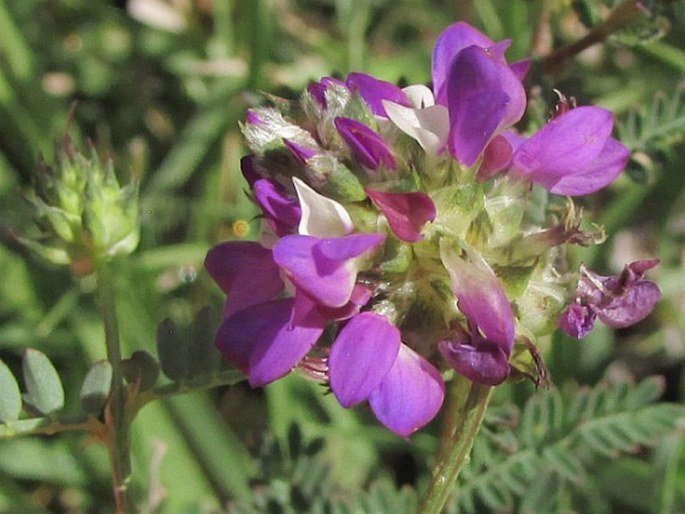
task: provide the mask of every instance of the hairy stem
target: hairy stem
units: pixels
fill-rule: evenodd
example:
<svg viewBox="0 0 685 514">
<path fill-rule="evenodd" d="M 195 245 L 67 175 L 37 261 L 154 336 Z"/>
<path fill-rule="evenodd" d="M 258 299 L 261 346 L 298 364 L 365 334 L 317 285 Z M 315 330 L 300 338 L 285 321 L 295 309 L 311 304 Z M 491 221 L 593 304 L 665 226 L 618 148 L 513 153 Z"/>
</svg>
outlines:
<svg viewBox="0 0 685 514">
<path fill-rule="evenodd" d="M 476 384 L 463 377 L 456 377 L 450 389 L 449 408 L 434 470 L 431 482 L 423 498 L 419 512 L 423 514 L 437 514 L 441 513 L 453 490 L 454 484 L 463 466 L 468 460 L 469 455 L 487 409 L 492 387 Z"/>
<path fill-rule="evenodd" d="M 105 418 L 108 448 L 112 470 L 112 485 L 118 514 L 129 514 L 137 511 L 130 493 L 129 487 L 131 480 L 130 434 L 130 420 L 127 414 L 126 405 L 126 395 L 121 363 L 121 354 L 118 324 L 115 302 L 115 290 L 109 264 L 101 261 L 96 268 L 99 298 L 103 316 L 107 356 L 112 368 L 112 381 L 109 400 L 105 413 Z"/>
</svg>

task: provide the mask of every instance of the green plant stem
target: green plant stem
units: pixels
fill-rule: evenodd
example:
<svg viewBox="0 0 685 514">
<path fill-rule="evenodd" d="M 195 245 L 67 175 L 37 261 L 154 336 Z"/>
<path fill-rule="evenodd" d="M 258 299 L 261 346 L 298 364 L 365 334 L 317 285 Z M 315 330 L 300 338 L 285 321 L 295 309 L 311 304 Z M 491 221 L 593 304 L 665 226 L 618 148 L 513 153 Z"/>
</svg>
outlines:
<svg viewBox="0 0 685 514">
<path fill-rule="evenodd" d="M 118 514 L 129 514 L 137 511 L 130 493 L 129 487 L 131 480 L 130 434 L 130 420 L 127 415 L 126 404 L 126 394 L 121 363 L 121 354 L 118 324 L 115 301 L 115 289 L 109 263 L 101 261 L 96 268 L 99 298 L 103 316 L 107 354 L 108 359 L 112 367 L 112 381 L 109 400 L 106 410 L 105 421 L 107 428 L 107 441 L 112 470 L 112 478 L 113 490 Z"/>
<path fill-rule="evenodd" d="M 433 471 L 433 477 L 423 498 L 419 512 L 423 514 L 440 514 L 453 490 L 454 484 L 463 466 L 468 460 L 469 455 L 487 409 L 492 387 L 474 383 L 463 377 L 457 376 L 453 382 L 449 392 L 450 397 L 448 411 L 437 457 L 437 463 Z"/>
</svg>

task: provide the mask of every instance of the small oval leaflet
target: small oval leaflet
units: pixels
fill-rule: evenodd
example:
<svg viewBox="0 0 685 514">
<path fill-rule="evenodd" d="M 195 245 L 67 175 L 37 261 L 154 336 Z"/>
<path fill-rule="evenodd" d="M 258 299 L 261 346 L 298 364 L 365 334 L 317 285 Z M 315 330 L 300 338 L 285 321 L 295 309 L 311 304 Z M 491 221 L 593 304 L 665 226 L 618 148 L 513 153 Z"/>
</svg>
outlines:
<svg viewBox="0 0 685 514">
<path fill-rule="evenodd" d="M 22 363 L 23 374 L 27 392 L 24 396 L 24 401 L 32 408 L 42 415 L 49 415 L 63 408 L 64 404 L 64 390 L 58 374 L 50 360 L 40 351 L 30 348 L 25 350 Z"/>
<path fill-rule="evenodd" d="M 18 420 L 22 406 L 21 394 L 17 382 L 10 369 L 0 359 L 0 423 L 6 423 Z"/>
<path fill-rule="evenodd" d="M 110 392 L 112 377 L 112 367 L 109 361 L 103 360 L 95 363 L 91 366 L 85 378 L 80 391 L 80 396 L 82 407 L 86 413 L 96 416 L 100 414 L 106 403 Z"/>
</svg>

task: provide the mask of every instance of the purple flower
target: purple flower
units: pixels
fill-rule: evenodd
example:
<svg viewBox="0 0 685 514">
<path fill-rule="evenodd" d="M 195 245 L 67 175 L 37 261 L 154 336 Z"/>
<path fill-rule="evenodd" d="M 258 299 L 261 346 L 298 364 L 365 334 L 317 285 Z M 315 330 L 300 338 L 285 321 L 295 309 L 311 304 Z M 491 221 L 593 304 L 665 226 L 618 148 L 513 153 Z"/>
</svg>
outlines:
<svg viewBox="0 0 685 514">
<path fill-rule="evenodd" d="M 294 299 L 281 299 L 254 305 L 225 318 L 217 333 L 216 346 L 231 363 L 248 375 L 250 384 L 254 387 L 265 385 L 288 373 L 312 348 L 323 332 L 326 321 L 315 309 L 299 317 L 297 325 L 291 323 Z"/>
<path fill-rule="evenodd" d="M 297 143 L 288 139 L 284 139 L 283 141 L 285 145 L 290 151 L 290 153 L 301 163 L 306 165 L 307 161 L 320 153 L 319 149 Z"/>
<path fill-rule="evenodd" d="M 301 214 L 301 208 L 295 200 L 287 195 L 282 187 L 272 179 L 261 178 L 254 181 L 252 185 L 253 193 L 255 201 L 261 209 L 264 217 L 267 222 L 276 235 L 280 237 L 294 232 L 300 222 Z"/>
<path fill-rule="evenodd" d="M 448 147 L 452 155 L 467 166 L 473 165 L 481 155 L 490 141 L 499 133 L 515 124 L 522 116 L 525 110 L 526 101 L 525 92 L 519 79 L 499 54 L 491 49 L 472 46 L 461 51 L 452 62 L 446 84 L 447 98 L 450 120 L 450 131 Z"/>
<path fill-rule="evenodd" d="M 522 142 L 514 151 L 512 166 L 508 174 L 514 177 L 521 177 L 538 184 L 553 193 L 572 196 L 589 194 L 603 188 L 613 181 L 624 168 L 629 157 L 629 150 L 615 139 L 611 137 L 613 126 L 613 115 L 607 110 L 597 107 L 584 106 L 569 110 L 554 118 L 529 139 Z"/>
<path fill-rule="evenodd" d="M 331 389 L 343 407 L 350 407 L 367 400 L 379 421 L 394 432 L 406 437 L 429 422 L 438 413 L 444 398 L 444 384 L 438 371 L 429 363 L 402 343 L 400 331 L 383 316 L 372 312 L 367 312 L 357 315 L 344 326 L 333 345 L 329 359 L 329 372 Z"/>
<path fill-rule="evenodd" d="M 410 105 L 409 101 L 405 93 L 397 86 L 388 82 L 377 79 L 369 75 L 362 73 L 354 72 L 349 74 L 346 80 L 346 85 L 351 92 L 358 92 L 370 109 L 372 114 L 387 118 L 387 114 L 383 105 L 383 99 L 391 102 L 406 106 Z"/>
<path fill-rule="evenodd" d="M 248 307 L 273 299 L 283 289 L 284 284 L 280 277 L 280 271 L 273 259 L 271 251 L 254 242 L 233 241 L 220 244 L 210 250 L 205 259 L 205 267 L 213 279 L 227 296 L 224 312 L 227 317 Z"/>
<path fill-rule="evenodd" d="M 351 118 L 339 117 L 335 119 L 335 125 L 340 135 L 349 147 L 354 157 L 363 165 L 371 170 L 377 170 L 382 166 L 391 169 L 395 169 L 397 165 L 390 145 L 376 132 L 361 122 Z"/>
<path fill-rule="evenodd" d="M 509 353 L 504 349 L 501 343 L 484 338 L 480 334 L 477 327 L 473 325 L 470 337 L 465 334 L 438 342 L 438 348 L 439 352 L 450 366 L 458 373 L 477 383 L 488 385 L 496 385 L 502 383 L 509 375 Z"/>
<path fill-rule="evenodd" d="M 487 146 L 497 135 L 517 122 L 525 111 L 526 99 L 521 80 L 527 69 L 527 63 L 521 63 L 511 69 L 503 55 L 511 42 L 496 43 L 466 23 L 460 22 L 447 28 L 439 37 L 433 52 L 433 79 L 436 103 L 448 106 L 450 123 L 448 146 L 451 155 L 467 166 L 473 165 L 483 153 Z"/>
<path fill-rule="evenodd" d="M 643 278 L 644 273 L 658 264 L 659 260 L 643 260 L 627 264 L 619 276 L 602 276 L 582 267 L 574 301 L 560 318 L 559 322 L 560 328 L 573 337 L 582 338 L 593 329 L 595 317 L 613 328 L 625 328 L 640 321 L 649 315 L 662 295 L 656 284 Z"/>
<path fill-rule="evenodd" d="M 329 307 L 344 307 L 350 299 L 355 286 L 360 259 L 380 246 L 386 238 L 383 234 L 353 234 L 348 236 L 335 238 L 322 238 L 298 235 L 292 235 L 281 238 L 273 249 L 274 260 L 298 289 L 303 291 L 320 304 Z"/>
<path fill-rule="evenodd" d="M 328 107 L 328 102 L 326 98 L 326 91 L 331 84 L 342 86 L 346 85 L 338 79 L 331 77 L 324 77 L 318 82 L 310 83 L 307 89 L 308 93 L 312 96 L 319 106 L 320 108 L 325 109 Z"/>
<path fill-rule="evenodd" d="M 458 372 L 474 381 L 494 386 L 508 377 L 509 369 L 508 360 L 514 345 L 514 318 L 511 306 L 495 274 L 485 262 L 474 256 L 467 258 L 460 256 L 451 245 L 442 240 L 440 246 L 440 250 L 442 261 L 450 276 L 453 291 L 457 299 L 459 309 L 467 319 L 470 330 L 470 336 L 458 333 L 454 339 L 442 341 L 439 345 L 440 352 L 450 365 Z"/>
<path fill-rule="evenodd" d="M 367 188 L 366 193 L 386 217 L 390 226 L 397 237 L 406 242 L 416 242 L 424 238 L 421 231 L 426 222 L 434 221 L 437 213 L 434 203 L 428 195 L 422 192 L 396 193 L 391 193 L 376 191 Z"/>
</svg>

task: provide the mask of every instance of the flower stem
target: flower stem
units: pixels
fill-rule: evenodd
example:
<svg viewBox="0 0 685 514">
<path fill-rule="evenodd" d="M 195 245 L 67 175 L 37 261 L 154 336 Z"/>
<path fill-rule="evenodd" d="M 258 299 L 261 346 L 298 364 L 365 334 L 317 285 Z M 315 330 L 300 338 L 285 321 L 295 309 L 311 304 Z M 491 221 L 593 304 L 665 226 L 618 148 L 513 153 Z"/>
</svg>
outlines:
<svg viewBox="0 0 685 514">
<path fill-rule="evenodd" d="M 118 324 L 115 301 L 115 289 L 109 263 L 101 261 L 96 268 L 96 272 L 100 305 L 103 316 L 107 356 L 112 368 L 112 380 L 109 400 L 105 413 L 105 422 L 107 429 L 107 442 L 112 470 L 112 482 L 117 514 L 129 514 L 137 511 L 129 490 L 131 479 L 130 434 L 130 420 L 127 414 L 126 405 L 126 395 L 121 363 L 121 354 Z"/>
<path fill-rule="evenodd" d="M 457 376 L 452 384 L 447 417 L 438 452 L 437 461 L 431 482 L 423 498 L 419 512 L 423 514 L 440 514 L 448 500 L 456 480 L 462 467 L 468 460 L 469 455 L 487 409 L 492 387 L 474 383 L 463 377 Z"/>
</svg>

